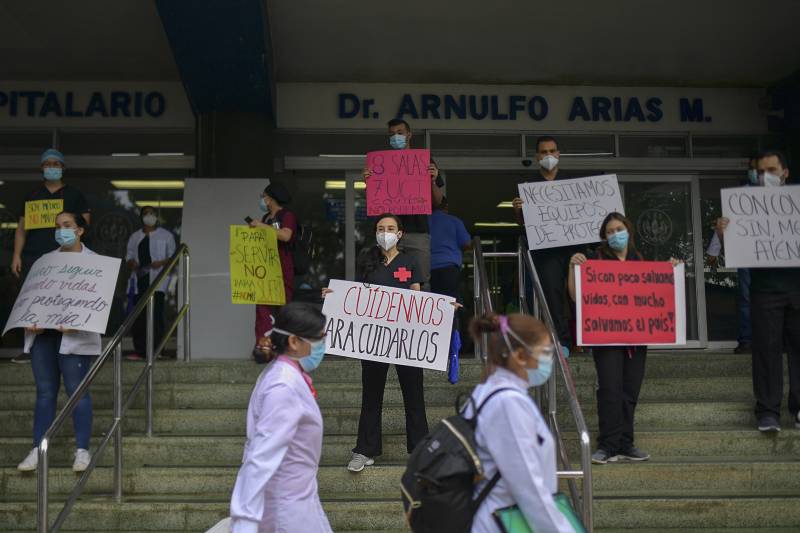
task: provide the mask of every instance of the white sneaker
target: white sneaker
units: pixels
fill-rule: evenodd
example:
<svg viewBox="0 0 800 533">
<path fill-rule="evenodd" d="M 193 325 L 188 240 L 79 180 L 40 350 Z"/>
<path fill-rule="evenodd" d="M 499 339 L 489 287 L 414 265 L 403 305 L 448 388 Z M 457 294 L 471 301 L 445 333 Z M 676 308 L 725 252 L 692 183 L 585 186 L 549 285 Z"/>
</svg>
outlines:
<svg viewBox="0 0 800 533">
<path fill-rule="evenodd" d="M 91 456 L 88 450 L 78 448 L 75 453 L 75 457 L 72 468 L 73 472 L 83 472 L 87 469 L 89 465 L 91 460 Z"/>
<path fill-rule="evenodd" d="M 370 466 L 374 464 L 374 459 L 358 453 L 354 452 L 350 461 L 347 467 L 348 470 L 352 472 L 359 472 L 363 470 L 366 466 Z"/>
<path fill-rule="evenodd" d="M 17 469 L 20 471 L 25 472 L 36 471 L 38 464 L 38 447 L 34 447 L 22 462 L 18 464 Z"/>
</svg>

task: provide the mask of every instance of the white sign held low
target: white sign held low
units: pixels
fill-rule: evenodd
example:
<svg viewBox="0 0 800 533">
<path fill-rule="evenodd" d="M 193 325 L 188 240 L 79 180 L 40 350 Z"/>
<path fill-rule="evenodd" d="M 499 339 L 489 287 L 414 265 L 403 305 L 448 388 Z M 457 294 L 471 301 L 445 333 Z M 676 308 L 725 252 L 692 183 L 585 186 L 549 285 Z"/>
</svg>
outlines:
<svg viewBox="0 0 800 533">
<path fill-rule="evenodd" d="M 524 201 L 522 208 L 529 248 L 535 250 L 598 242 L 600 225 L 607 214 L 614 211 L 625 214 L 616 174 L 610 174 L 583 178 L 522 183 L 518 185 L 520 198 Z"/>
<path fill-rule="evenodd" d="M 446 371 L 454 311 L 454 298 L 437 294 L 340 280 L 331 280 L 328 287 L 332 290 L 325 298 L 323 312 L 326 316 L 326 353 L 365 360 Z"/>
<path fill-rule="evenodd" d="M 758 186 L 721 189 L 722 215 L 730 220 L 724 234 L 725 254 L 725 266 L 738 268 L 779 267 L 800 267 L 800 184 L 791 186 L 769 187 Z"/>
<path fill-rule="evenodd" d="M 22 287 L 2 334 L 10 329 L 33 327 L 44 329 L 64 329 L 105 333 L 111 307 L 121 259 L 94 254 L 62 252 L 45 254 L 35 262 Z"/>
</svg>

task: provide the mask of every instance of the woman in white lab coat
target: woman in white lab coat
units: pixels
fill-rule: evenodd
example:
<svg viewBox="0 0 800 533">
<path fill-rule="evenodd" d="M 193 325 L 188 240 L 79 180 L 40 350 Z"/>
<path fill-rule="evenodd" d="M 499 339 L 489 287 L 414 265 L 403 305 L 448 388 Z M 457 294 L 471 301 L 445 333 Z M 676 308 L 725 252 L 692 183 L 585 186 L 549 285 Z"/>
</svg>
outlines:
<svg viewBox="0 0 800 533">
<path fill-rule="evenodd" d="M 309 373 L 320 364 L 325 352 L 324 335 L 325 318 L 316 308 L 308 304 L 293 302 L 280 309 L 271 333 L 272 353 L 279 354 L 261 373 L 251 397 L 247 415 L 247 435 L 242 466 L 238 474 L 231 501 L 231 532 L 236 533 L 285 533 L 330 532 L 331 528 L 320 503 L 316 477 L 321 453 L 323 430 L 322 419 Z"/>
<path fill-rule="evenodd" d="M 473 392 L 474 405 L 479 405 L 496 389 L 506 389 L 494 395 L 483 407 L 478 417 L 476 433 L 477 452 L 484 468 L 486 480 L 490 480 L 499 471 L 500 479 L 482 502 L 475 515 L 472 528 L 473 533 L 501 532 L 493 516 L 494 511 L 517 505 L 535 532 L 574 532 L 573 528 L 556 506 L 553 496 L 557 491 L 556 456 L 554 440 L 546 423 L 528 393 L 529 387 L 542 385 L 547 381 L 552 367 L 553 355 L 550 333 L 541 321 L 533 317 L 520 314 L 506 316 L 491 314 L 474 319 L 469 329 L 477 343 L 484 332 L 488 334 L 487 378 Z M 479 494 L 488 481 L 484 481 L 477 485 L 475 495 Z M 472 417 L 472 403 L 464 414 Z"/>
<path fill-rule="evenodd" d="M 38 465 L 38 444 L 55 419 L 58 394 L 62 377 L 67 395 L 72 395 L 88 372 L 93 362 L 93 357 L 101 354 L 101 339 L 98 333 L 70 330 L 42 329 L 38 323 L 25 330 L 24 353 L 31 353 L 31 362 L 36 385 L 36 401 L 34 415 L 33 448 L 17 468 L 21 471 L 34 471 Z M 91 461 L 89 450 L 93 415 L 91 398 L 88 390 L 77 404 L 72 416 L 76 440 L 76 450 L 72 467 L 75 472 L 84 472 Z M 49 254 L 70 253 L 95 254 L 80 242 L 87 228 L 87 223 L 84 217 L 78 214 L 63 212 L 56 216 L 55 241 L 60 247 Z"/>
</svg>

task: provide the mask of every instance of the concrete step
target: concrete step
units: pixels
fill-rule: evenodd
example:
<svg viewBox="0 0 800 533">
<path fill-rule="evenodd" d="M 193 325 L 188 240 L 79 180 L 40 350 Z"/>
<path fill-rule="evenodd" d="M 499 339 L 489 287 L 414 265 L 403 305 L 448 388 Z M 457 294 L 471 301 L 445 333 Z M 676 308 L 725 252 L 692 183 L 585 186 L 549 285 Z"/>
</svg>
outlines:
<svg viewBox="0 0 800 533">
<path fill-rule="evenodd" d="M 753 457 L 773 458 L 784 457 L 800 457 L 800 430 L 786 430 L 772 436 L 765 436 L 753 429 L 729 429 L 716 430 L 638 431 L 636 435 L 637 445 L 659 460 L 665 457 L 701 458 L 728 457 L 737 460 Z M 162 436 L 150 438 L 139 435 L 125 435 L 124 440 L 124 461 L 127 469 L 147 465 L 156 466 L 238 466 L 241 460 L 244 440 L 243 435 L 225 436 Z M 355 437 L 350 435 L 328 435 L 324 437 L 321 464 L 334 466 L 346 464 L 350 457 L 350 451 L 355 443 Z M 0 437 L 0 466 L 14 466 L 25 457 L 31 447 L 30 436 L 18 437 Z M 379 459 L 379 464 L 403 464 L 407 458 L 405 435 L 400 434 L 385 434 L 383 441 L 383 454 Z M 72 461 L 72 441 L 58 439 L 52 448 L 51 464 L 55 466 L 70 466 Z M 565 436 L 571 460 L 577 463 L 579 456 L 576 435 L 567 433 Z M 101 458 L 101 465 L 111 465 L 109 454 Z"/>
<path fill-rule="evenodd" d="M 636 430 L 677 430 L 701 427 L 709 429 L 733 427 L 743 429 L 753 427 L 754 421 L 751 401 L 725 402 L 653 402 L 640 405 L 636 412 Z M 242 409 L 156 409 L 154 416 L 154 432 L 161 434 L 228 435 L 244 435 L 246 410 Z M 325 435 L 352 435 L 356 433 L 360 409 L 356 407 L 334 407 L 323 410 Z M 0 426 L 5 436 L 29 436 L 32 429 L 32 410 L 0 410 Z M 383 428 L 386 433 L 402 433 L 405 429 L 404 409 L 398 406 L 388 406 L 383 409 Z M 125 433 L 141 433 L 144 428 L 144 412 L 140 409 L 131 409 L 123 424 Z M 106 409 L 96 409 L 94 419 L 94 434 L 98 435 L 109 427 L 112 413 Z M 441 407 L 433 406 L 427 409 L 430 426 L 442 419 L 455 413 L 453 407 Z M 563 412 L 558 415 L 562 431 L 569 432 L 575 428 L 570 413 Z M 583 408 L 587 423 L 590 428 L 597 428 L 597 417 L 593 406 Z M 793 428 L 793 421 L 788 413 L 784 413 L 782 423 L 784 428 Z M 68 435 L 72 428 L 66 427 L 63 433 Z"/>
<path fill-rule="evenodd" d="M 595 497 L 667 497 L 748 496 L 755 497 L 800 495 L 800 461 L 793 458 L 777 458 L 773 461 L 743 462 L 652 461 L 645 463 L 620 463 L 594 466 L 592 470 Z M 123 492 L 128 496 L 190 494 L 198 498 L 228 498 L 235 482 L 238 466 L 226 467 L 160 467 L 128 468 L 123 471 Z M 351 473 L 342 465 L 320 467 L 318 475 L 320 496 L 324 500 L 389 500 L 399 497 L 399 482 L 405 467 L 400 465 L 376 465 L 356 474 Z M 36 500 L 36 474 L 20 473 L 14 467 L 0 468 L 0 498 L 7 500 Z M 50 492 L 55 495 L 67 494 L 74 486 L 78 476 L 67 467 L 50 469 Z M 94 471 L 84 494 L 110 494 L 112 490 L 112 468 L 102 467 Z"/>
<path fill-rule="evenodd" d="M 750 378 L 735 378 L 713 377 L 709 378 L 666 378 L 645 380 L 642 387 L 640 402 L 683 400 L 706 401 L 731 401 L 752 398 L 752 383 Z M 217 384 L 175 384 L 163 383 L 156 385 L 154 400 L 156 408 L 184 409 L 189 408 L 242 408 L 248 405 L 253 386 L 249 383 Z M 361 383 L 321 383 L 318 388 L 320 408 L 358 406 L 361 400 Z M 462 382 L 454 385 L 444 382 L 426 383 L 425 392 L 426 404 L 432 406 L 452 406 L 458 394 L 469 394 L 474 386 L 470 383 Z M 29 385 L 7 385 L 0 390 L 0 409 L 33 409 L 35 404 L 35 389 Z M 111 408 L 113 399 L 111 386 L 99 385 L 91 389 L 94 406 L 98 408 Z M 581 404 L 587 406 L 594 403 L 596 391 L 594 381 L 582 380 L 576 386 Z M 402 397 L 397 380 L 390 380 L 387 384 L 384 401 L 385 405 L 402 405 Z M 137 396 L 134 406 L 142 408 L 146 402 L 142 391 Z M 60 406 L 66 401 L 66 393 L 62 390 L 60 397 Z"/>
<path fill-rule="evenodd" d="M 594 503 L 595 525 L 598 529 L 637 531 L 699 531 L 698 525 L 703 524 L 703 532 L 733 528 L 743 532 L 763 529 L 796 531 L 800 522 L 800 497 L 767 497 L 762 498 L 598 498 Z M 194 497 L 175 495 L 167 502 L 156 502 L 131 498 L 122 504 L 115 504 L 106 498 L 88 499 L 76 504 L 62 531 L 203 531 L 228 514 L 228 501 L 189 501 Z M 404 520 L 400 499 L 389 501 L 365 502 L 359 501 L 324 502 L 323 506 L 335 531 L 371 531 L 404 530 Z M 35 502 L 0 502 L 0 531 L 32 531 L 35 523 Z M 52 505 L 50 511 L 53 518 L 61 506 Z"/>
<path fill-rule="evenodd" d="M 681 378 L 695 378 L 699 376 L 738 377 L 749 377 L 751 372 L 750 356 L 725 353 L 710 353 L 687 351 L 673 352 L 652 352 L 647 358 L 647 379 L 670 377 Z M 188 363 L 158 360 L 156 364 L 154 378 L 157 383 L 254 383 L 264 367 L 248 360 L 206 360 Z M 360 363 L 356 360 L 330 356 L 314 374 L 315 383 L 333 382 L 360 383 Z M 22 365 L 0 362 L 0 385 L 34 385 L 30 365 Z M 576 355 L 570 359 L 570 366 L 575 379 L 595 380 L 594 364 L 590 355 Z M 460 376 L 462 381 L 476 383 L 479 379 L 482 368 L 476 359 L 461 359 Z M 142 367 L 142 363 L 125 361 L 123 368 L 123 378 L 126 383 L 133 383 Z M 446 373 L 435 371 L 425 371 L 425 383 L 447 383 Z M 111 384 L 112 368 L 107 364 L 99 374 L 96 384 Z"/>
</svg>

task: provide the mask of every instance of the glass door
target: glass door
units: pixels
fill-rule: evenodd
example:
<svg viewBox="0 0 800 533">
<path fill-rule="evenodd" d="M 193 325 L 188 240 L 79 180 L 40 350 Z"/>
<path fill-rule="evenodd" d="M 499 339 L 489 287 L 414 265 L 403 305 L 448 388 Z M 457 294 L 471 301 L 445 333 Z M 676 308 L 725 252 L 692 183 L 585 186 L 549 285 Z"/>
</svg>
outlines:
<svg viewBox="0 0 800 533">
<path fill-rule="evenodd" d="M 686 262 L 686 295 L 687 347 L 699 348 L 705 346 L 707 341 L 705 314 L 705 297 L 703 281 L 702 236 L 698 230 L 700 226 L 700 207 L 697 201 L 699 195 L 697 178 L 690 176 L 671 176 L 657 175 L 641 176 L 619 175 L 626 215 L 634 224 L 636 243 L 645 258 L 652 260 L 667 260 L 674 257 Z"/>
</svg>

